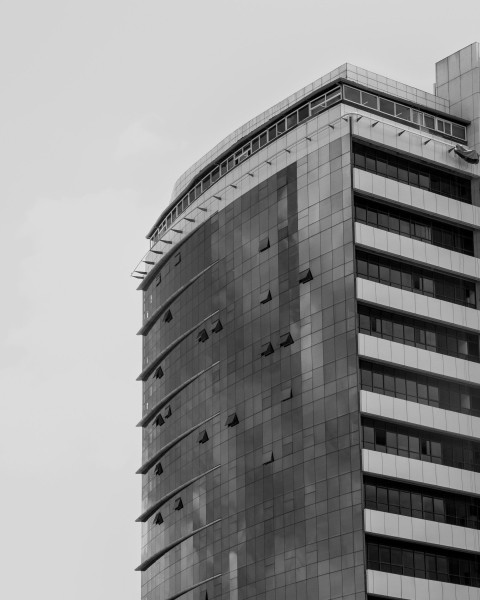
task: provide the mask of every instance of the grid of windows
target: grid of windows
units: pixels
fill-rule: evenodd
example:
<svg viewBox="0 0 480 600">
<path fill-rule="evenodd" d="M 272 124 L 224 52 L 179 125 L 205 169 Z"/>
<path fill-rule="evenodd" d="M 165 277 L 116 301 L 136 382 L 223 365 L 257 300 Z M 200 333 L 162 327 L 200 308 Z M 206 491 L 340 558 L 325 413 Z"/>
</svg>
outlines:
<svg viewBox="0 0 480 600">
<path fill-rule="evenodd" d="M 439 222 L 435 220 L 389 206 L 359 197 L 355 197 L 355 220 L 368 225 L 419 240 L 427 243 L 472 256 L 474 255 L 473 232 L 463 228 Z"/>
<path fill-rule="evenodd" d="M 478 335 L 403 316 L 395 313 L 375 309 L 361 304 L 358 309 L 358 320 L 359 332 L 365 334 L 390 340 L 407 345 L 425 349 L 430 351 L 473 361 L 480 362 L 479 353 L 479 342 Z"/>
<path fill-rule="evenodd" d="M 361 251 L 356 252 L 356 267 L 358 276 L 390 286 L 399 288 L 446 301 L 475 308 L 476 304 L 475 287 L 474 282 L 454 277 L 447 276 L 442 273 L 417 267 L 404 262 L 401 263 L 391 259 L 371 254 Z"/>
<path fill-rule="evenodd" d="M 392 179 L 467 203 L 471 203 L 471 188 L 469 180 L 411 160 L 354 142 L 353 147 L 353 159 L 355 167 Z"/>
<path fill-rule="evenodd" d="M 385 542 L 373 537 L 367 539 L 367 568 L 370 569 L 425 579 L 431 579 L 450 583 L 476 587 L 480 587 L 480 559 L 478 555 L 464 553 L 451 550 L 447 551 L 417 544 L 400 544 L 393 542 Z"/>
<path fill-rule="evenodd" d="M 366 478 L 364 487 L 365 495 L 365 507 L 369 509 L 460 526 L 469 528 L 480 529 L 480 499 L 461 495 L 441 492 L 437 490 L 427 489 L 391 481 Z"/>
<path fill-rule="evenodd" d="M 472 415 L 480 416 L 480 389 L 473 387 L 395 368 L 379 365 L 365 361 L 360 361 L 361 388 L 365 390 L 445 409 Z"/>
<path fill-rule="evenodd" d="M 439 434 L 371 419 L 363 419 L 363 448 L 414 459 L 472 471 L 480 472 L 480 444 Z"/>
<path fill-rule="evenodd" d="M 466 141 L 466 127 L 462 125 L 428 114 L 410 107 L 404 104 L 387 99 L 372 93 L 354 88 L 350 86 L 344 85 L 343 88 L 344 99 L 362 106 L 411 123 L 417 126 Z"/>
<path fill-rule="evenodd" d="M 320 94 L 266 128 L 262 132 L 235 151 L 219 164 L 215 165 L 210 171 L 192 185 L 187 193 L 176 204 L 159 225 L 150 239 L 151 248 L 171 225 L 186 209 L 192 203 L 218 180 L 250 156 L 286 132 L 330 107 L 342 99 L 341 87 L 337 86 L 327 92 Z"/>
</svg>

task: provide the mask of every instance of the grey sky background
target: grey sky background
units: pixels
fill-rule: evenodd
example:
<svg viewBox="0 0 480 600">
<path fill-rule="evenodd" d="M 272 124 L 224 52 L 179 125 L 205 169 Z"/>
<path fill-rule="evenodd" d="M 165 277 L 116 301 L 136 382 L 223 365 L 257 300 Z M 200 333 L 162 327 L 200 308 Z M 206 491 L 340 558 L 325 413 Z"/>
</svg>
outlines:
<svg viewBox="0 0 480 600">
<path fill-rule="evenodd" d="M 175 179 L 215 144 L 248 119 L 346 61 L 432 92 L 435 62 L 480 38 L 478 2 L 349 0 L 341 2 L 268 0 L 104 1 L 0 0 L 0 258 L 3 284 L 0 347 L 0 555 L 0 597 L 12 600 L 29 598 L 55 600 L 131 600 L 140 597 L 140 576 L 133 570 L 140 561 L 140 526 L 133 521 L 140 512 L 140 478 L 133 474 L 140 464 L 141 434 L 134 426 L 141 416 L 141 385 L 134 380 L 141 368 L 140 341 L 135 335 L 141 323 L 141 296 L 129 274 L 148 247 L 144 236 L 169 199 Z"/>
</svg>

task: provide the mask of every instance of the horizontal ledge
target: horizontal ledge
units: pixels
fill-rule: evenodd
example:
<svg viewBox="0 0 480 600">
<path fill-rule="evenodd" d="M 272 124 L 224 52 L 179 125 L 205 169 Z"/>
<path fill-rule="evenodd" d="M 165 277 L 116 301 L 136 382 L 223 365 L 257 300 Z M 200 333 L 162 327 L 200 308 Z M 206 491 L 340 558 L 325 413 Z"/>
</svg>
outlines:
<svg viewBox="0 0 480 600">
<path fill-rule="evenodd" d="M 146 474 L 155 463 L 166 454 L 169 450 L 186 437 L 204 424 L 208 422 L 219 415 L 219 412 L 190 428 L 186 431 L 170 442 L 162 448 L 151 458 L 139 468 L 136 472 L 136 474 Z"/>
<path fill-rule="evenodd" d="M 216 466 L 184 483 L 173 490 L 163 497 L 140 515 L 136 520 L 136 522 L 145 522 L 159 509 L 167 502 L 181 491 L 203 477 L 204 477 L 211 473 L 220 467 L 222 465 L 216 465 Z"/>
<path fill-rule="evenodd" d="M 165 405 L 184 389 L 199 377 L 206 372 L 220 363 L 217 361 L 205 369 L 204 369 L 187 380 L 168 394 L 156 405 L 145 415 L 137 425 L 137 427 L 146 427 L 157 415 Z"/>
<path fill-rule="evenodd" d="M 204 585 L 215 579 L 222 576 L 222 573 L 220 573 L 204 580 L 187 588 L 182 591 L 177 593 L 172 596 L 169 597 L 165 600 L 176 600 L 185 594 L 193 590 L 202 585 Z"/>
<path fill-rule="evenodd" d="M 150 317 L 143 325 L 137 333 L 137 335 L 146 335 L 156 322 L 169 307 L 175 299 L 181 295 L 184 291 L 206 272 L 219 262 L 217 260 L 196 275 L 172 294 L 164 303 L 164 304 L 154 311 L 154 312 Z"/>
<path fill-rule="evenodd" d="M 218 519 L 193 531 L 176 540 L 161 550 L 159 551 L 143 562 L 134 570 L 136 571 L 144 571 L 146 570 L 157 561 L 171 550 L 194 535 L 217 523 L 221 521 L 221 519 Z"/>
<path fill-rule="evenodd" d="M 187 337 L 197 329 L 201 325 L 206 321 L 210 319 L 214 316 L 220 312 L 217 309 L 215 312 L 201 320 L 194 326 L 185 332 L 175 340 L 171 344 L 156 356 L 148 366 L 144 368 L 137 378 L 137 381 L 146 381 L 156 368 L 163 359 L 178 345 Z"/>
</svg>

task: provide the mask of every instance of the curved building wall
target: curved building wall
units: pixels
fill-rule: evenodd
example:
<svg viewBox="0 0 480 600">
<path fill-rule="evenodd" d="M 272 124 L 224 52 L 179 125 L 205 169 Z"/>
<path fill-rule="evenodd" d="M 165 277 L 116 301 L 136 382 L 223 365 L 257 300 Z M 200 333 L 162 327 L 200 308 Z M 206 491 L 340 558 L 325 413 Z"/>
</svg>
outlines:
<svg viewBox="0 0 480 600">
<path fill-rule="evenodd" d="M 156 320 L 144 337 L 144 371 L 153 370 L 144 383 L 144 413 L 151 421 L 143 429 L 143 528 L 142 571 L 143 598 L 150 600 L 176 598 L 235 598 L 363 598 L 364 574 L 353 259 L 350 140 L 346 131 L 332 139 L 329 129 L 307 155 L 297 160 L 288 152 L 289 164 L 278 169 L 272 164 L 269 176 L 216 212 L 180 244 L 172 247 L 144 293 L 144 320 Z M 299 282 L 309 268 L 313 280 Z M 162 473 L 154 473 L 159 462 Z M 155 523 L 159 512 L 163 523 Z"/>
</svg>

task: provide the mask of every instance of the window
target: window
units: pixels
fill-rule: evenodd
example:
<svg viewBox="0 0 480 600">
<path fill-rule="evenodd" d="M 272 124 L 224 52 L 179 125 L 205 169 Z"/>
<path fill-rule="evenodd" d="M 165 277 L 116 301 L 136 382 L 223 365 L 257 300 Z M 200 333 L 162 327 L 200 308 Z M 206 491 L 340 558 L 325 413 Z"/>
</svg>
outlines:
<svg viewBox="0 0 480 600">
<path fill-rule="evenodd" d="M 357 276 L 410 291 L 437 298 L 442 300 L 476 308 L 475 282 L 445 275 L 442 273 L 419 268 L 404 262 L 403 263 L 359 250 L 356 254 Z"/>
<path fill-rule="evenodd" d="M 264 236 L 264 237 L 260 239 L 259 246 L 259 252 L 262 252 L 266 250 L 271 247 L 270 246 L 269 238 L 268 236 Z"/>
<path fill-rule="evenodd" d="M 157 416 L 154 422 L 154 423 L 156 427 L 162 426 L 165 422 L 161 414 Z"/>
<path fill-rule="evenodd" d="M 405 426 L 398 425 L 377 420 L 365 418 L 362 422 L 363 436 L 363 447 L 370 450 L 402 456 L 417 460 L 463 469 L 480 473 L 480 462 L 474 458 L 480 454 L 480 444 L 442 434 L 438 434 Z"/>
<path fill-rule="evenodd" d="M 361 91 L 345 84 L 343 88 L 344 99 L 351 102 L 368 107 L 368 108 L 415 124 L 419 127 L 425 127 L 441 134 L 451 136 L 466 141 L 466 127 L 449 121 L 432 116 L 412 108 L 404 104 L 398 103 L 365 91 Z"/>
<path fill-rule="evenodd" d="M 225 425 L 228 427 L 233 427 L 239 424 L 239 420 L 237 414 L 235 413 L 230 413 L 232 414 L 228 415 Z"/>
<path fill-rule="evenodd" d="M 197 339 L 199 343 L 204 343 L 205 341 L 209 339 L 208 333 L 207 332 L 204 328 L 200 330 L 197 335 Z"/>
<path fill-rule="evenodd" d="M 223 328 L 221 321 L 218 319 L 212 323 L 212 333 L 219 333 Z"/>
<path fill-rule="evenodd" d="M 273 353 L 274 351 L 272 344 L 270 342 L 266 342 L 268 343 L 263 344 L 261 350 L 261 356 L 267 356 Z"/>
<path fill-rule="evenodd" d="M 280 336 L 280 345 L 281 347 L 285 347 L 290 345 L 294 343 L 294 341 L 290 333 L 291 332 L 289 332 Z"/>
<path fill-rule="evenodd" d="M 400 482 L 366 477 L 364 487 L 365 507 L 369 509 L 392 513 L 465 527 L 480 529 L 480 499 L 429 488 L 425 488 L 404 484 Z"/>
<path fill-rule="evenodd" d="M 391 340 L 391 334 L 393 330 L 393 340 L 400 343 L 426 349 L 430 351 L 457 357 L 470 361 L 480 362 L 479 347 L 479 338 L 477 334 L 470 334 L 463 330 L 453 329 L 386 311 L 377 310 L 367 306 L 359 305 L 358 312 L 358 322 L 359 332 Z"/>
<path fill-rule="evenodd" d="M 375 148 L 365 146 L 357 142 L 353 142 L 353 158 L 355 167 L 385 176 L 383 165 L 387 164 L 387 170 L 386 177 L 414 185 L 414 181 L 418 181 L 418 186 L 438 194 L 443 195 L 471 204 L 471 191 L 470 180 L 435 168 L 420 164 L 414 161 L 391 154 Z"/>
<path fill-rule="evenodd" d="M 197 442 L 200 444 L 202 444 L 208 441 L 209 438 L 206 430 L 201 430 L 198 435 Z"/>
<path fill-rule="evenodd" d="M 299 274 L 299 283 L 306 283 L 313 280 L 313 277 L 311 272 L 309 268 L 308 269 L 302 270 Z"/>
<path fill-rule="evenodd" d="M 267 302 L 271 301 L 272 298 L 270 290 L 266 290 L 260 294 L 260 303 L 263 304 L 267 303 Z"/>
<path fill-rule="evenodd" d="M 478 555 L 465 553 L 450 549 L 445 549 L 411 543 L 400 543 L 379 538 L 368 536 L 366 540 L 367 544 L 367 569 L 370 569 L 414 577 L 442 581 L 480 588 L 480 559 Z"/>
</svg>

